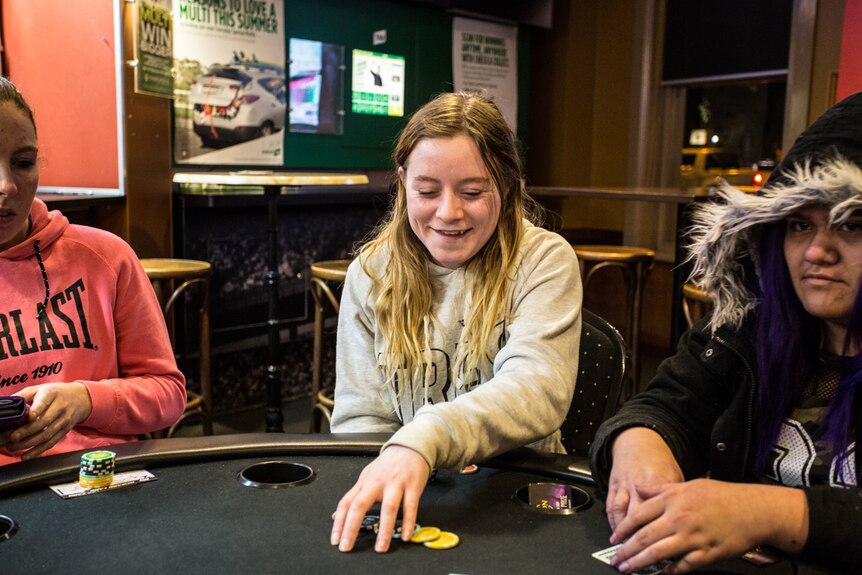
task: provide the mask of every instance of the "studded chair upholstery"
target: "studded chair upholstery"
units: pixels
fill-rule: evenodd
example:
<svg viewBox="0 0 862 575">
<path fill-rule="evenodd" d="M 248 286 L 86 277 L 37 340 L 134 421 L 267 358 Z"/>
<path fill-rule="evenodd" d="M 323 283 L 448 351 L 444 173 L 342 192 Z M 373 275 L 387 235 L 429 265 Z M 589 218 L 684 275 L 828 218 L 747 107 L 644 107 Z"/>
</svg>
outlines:
<svg viewBox="0 0 862 575">
<path fill-rule="evenodd" d="M 627 361 L 625 342 L 617 329 L 600 317 L 584 309 L 582 313 L 582 328 L 580 346 L 578 372 L 574 396 L 567 416 L 561 427 L 562 442 L 567 451 L 573 455 L 586 457 L 597 429 L 601 423 L 615 412 L 623 385 Z"/>
</svg>

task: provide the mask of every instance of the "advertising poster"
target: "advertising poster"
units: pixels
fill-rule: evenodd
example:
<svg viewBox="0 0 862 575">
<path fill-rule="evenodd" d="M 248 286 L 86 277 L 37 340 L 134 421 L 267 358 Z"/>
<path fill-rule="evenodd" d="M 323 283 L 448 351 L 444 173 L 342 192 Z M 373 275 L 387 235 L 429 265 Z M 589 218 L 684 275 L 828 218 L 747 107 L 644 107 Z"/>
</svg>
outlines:
<svg viewBox="0 0 862 575">
<path fill-rule="evenodd" d="M 283 165 L 283 140 L 287 111 L 285 64 L 286 59 L 282 0 L 173 0 L 174 46 L 174 151 L 176 163 L 216 165 Z"/>
<path fill-rule="evenodd" d="M 517 27 L 507 26 L 499 24 L 459 17 L 454 17 L 453 22 L 453 78 L 455 91 L 468 90 L 484 90 L 488 95 L 492 96 L 514 131 L 517 126 Z"/>
<path fill-rule="evenodd" d="M 137 4 L 136 51 L 137 66 L 135 70 L 135 92 L 170 98 L 173 97 L 172 59 L 173 53 L 173 32 L 171 6 L 171 0 L 140 0 Z"/>
</svg>

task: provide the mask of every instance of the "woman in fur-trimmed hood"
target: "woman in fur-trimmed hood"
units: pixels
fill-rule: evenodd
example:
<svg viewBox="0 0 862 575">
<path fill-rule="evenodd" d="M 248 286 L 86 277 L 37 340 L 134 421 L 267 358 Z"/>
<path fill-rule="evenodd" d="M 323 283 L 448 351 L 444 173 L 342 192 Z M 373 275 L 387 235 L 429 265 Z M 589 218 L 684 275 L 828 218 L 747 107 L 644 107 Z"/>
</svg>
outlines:
<svg viewBox="0 0 862 575">
<path fill-rule="evenodd" d="M 622 572 L 635 571 L 663 559 L 671 559 L 672 571 L 680 574 L 765 544 L 805 561 L 856 571 L 862 563 L 862 545 L 856 529 L 862 519 L 858 450 L 862 366 L 862 92 L 834 105 L 799 137 L 761 192 L 754 196 L 724 185 L 718 201 L 702 205 L 695 213 L 689 252 L 693 281 L 713 295 L 714 312 L 684 335 L 674 356 L 663 362 L 646 391 L 633 398 L 599 429 L 590 455 L 595 478 L 608 495 L 607 512 L 614 542 L 625 543 L 612 561 Z"/>
</svg>

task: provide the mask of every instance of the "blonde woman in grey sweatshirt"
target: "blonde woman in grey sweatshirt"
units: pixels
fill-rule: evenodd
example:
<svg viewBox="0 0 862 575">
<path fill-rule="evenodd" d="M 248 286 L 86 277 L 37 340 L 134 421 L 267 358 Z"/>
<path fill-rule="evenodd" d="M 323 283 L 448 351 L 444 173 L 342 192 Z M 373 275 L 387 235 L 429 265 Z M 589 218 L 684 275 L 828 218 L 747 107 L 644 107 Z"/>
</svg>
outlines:
<svg viewBox="0 0 862 575">
<path fill-rule="evenodd" d="M 476 93 L 441 94 L 415 113 L 401 134 L 393 155 L 397 169 L 396 193 L 390 213 L 350 266 L 342 299 L 338 331 L 336 392 L 332 426 L 334 432 L 393 432 L 378 457 L 364 469 L 354 487 L 339 501 L 330 540 L 343 551 L 351 550 L 364 515 L 373 504 L 381 503 L 380 527 L 375 547 L 380 553 L 388 550 L 398 509 L 402 508 L 402 539 L 412 534 L 420 497 L 432 468 L 458 468 L 525 444 L 551 452 L 563 452 L 559 431 L 574 393 L 580 332 L 582 291 L 577 260 L 570 245 L 558 235 L 529 223 L 537 210 L 525 191 L 514 135 L 493 101 Z"/>
</svg>

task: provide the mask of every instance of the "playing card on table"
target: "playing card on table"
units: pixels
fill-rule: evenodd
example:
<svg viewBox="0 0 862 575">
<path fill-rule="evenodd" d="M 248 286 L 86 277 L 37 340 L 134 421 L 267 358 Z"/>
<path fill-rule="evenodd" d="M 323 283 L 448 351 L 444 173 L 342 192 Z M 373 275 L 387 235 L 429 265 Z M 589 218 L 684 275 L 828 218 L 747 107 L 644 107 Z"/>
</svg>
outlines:
<svg viewBox="0 0 862 575">
<path fill-rule="evenodd" d="M 596 552 L 591 555 L 606 564 L 610 564 L 610 560 L 621 546 L 621 543 Z M 660 573 L 663 567 L 672 561 L 664 560 L 657 564 L 649 566 L 639 571 L 634 573 L 634 575 L 652 575 L 658 573 Z"/>
</svg>

